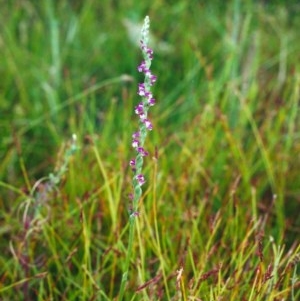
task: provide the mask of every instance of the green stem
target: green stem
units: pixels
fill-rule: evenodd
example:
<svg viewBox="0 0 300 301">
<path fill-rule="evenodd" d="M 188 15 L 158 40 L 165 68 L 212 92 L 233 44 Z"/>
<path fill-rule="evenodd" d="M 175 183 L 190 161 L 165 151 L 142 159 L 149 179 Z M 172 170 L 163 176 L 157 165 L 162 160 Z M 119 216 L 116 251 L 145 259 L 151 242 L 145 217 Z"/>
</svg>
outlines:
<svg viewBox="0 0 300 301">
<path fill-rule="evenodd" d="M 127 284 L 129 269 L 131 257 L 133 250 L 133 242 L 135 227 L 135 215 L 133 214 L 130 215 L 129 226 L 129 238 L 127 251 L 125 265 L 124 271 L 122 277 L 121 285 L 120 290 L 118 301 L 122 301 L 124 295 L 125 289 L 126 284 Z"/>
</svg>

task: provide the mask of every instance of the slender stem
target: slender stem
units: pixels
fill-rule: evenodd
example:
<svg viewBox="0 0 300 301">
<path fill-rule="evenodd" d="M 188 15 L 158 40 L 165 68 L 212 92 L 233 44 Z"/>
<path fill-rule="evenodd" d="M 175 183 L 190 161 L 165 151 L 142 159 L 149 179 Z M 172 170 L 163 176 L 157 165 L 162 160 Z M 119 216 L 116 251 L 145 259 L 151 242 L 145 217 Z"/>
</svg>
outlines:
<svg viewBox="0 0 300 301">
<path fill-rule="evenodd" d="M 130 161 L 130 165 L 134 174 L 132 181 L 133 189 L 134 189 L 132 206 L 130 210 L 129 225 L 129 235 L 128 246 L 123 274 L 122 277 L 118 300 L 122 301 L 124 294 L 126 285 L 128 281 L 128 274 L 133 251 L 133 245 L 135 226 L 135 218 L 139 215 L 138 210 L 138 204 L 142 194 L 142 190 L 141 186 L 145 183 L 144 175 L 142 174 L 143 162 L 143 157 L 148 156 L 148 152 L 144 148 L 144 144 L 147 134 L 147 132 L 152 130 L 152 124 L 148 118 L 147 115 L 149 107 L 155 105 L 155 100 L 152 95 L 151 91 L 151 87 L 156 81 L 156 76 L 151 73 L 150 68 L 153 57 L 153 50 L 148 47 L 149 22 L 149 17 L 146 16 L 141 34 L 141 49 L 143 53 L 144 59 L 138 67 L 138 71 L 144 73 L 145 77 L 144 82 L 138 85 L 138 94 L 142 97 L 142 101 L 135 107 L 135 112 L 139 117 L 139 130 L 132 135 L 133 140 L 132 145 L 136 151 L 136 158 L 131 160 Z"/>
<path fill-rule="evenodd" d="M 131 215 L 129 221 L 129 236 L 128 247 L 126 257 L 125 266 L 124 271 L 122 277 L 120 291 L 118 300 L 121 301 L 123 298 L 125 290 L 125 287 L 127 283 L 129 270 L 130 263 L 131 257 L 133 250 L 133 242 L 135 227 L 135 216 L 133 215 Z"/>
</svg>

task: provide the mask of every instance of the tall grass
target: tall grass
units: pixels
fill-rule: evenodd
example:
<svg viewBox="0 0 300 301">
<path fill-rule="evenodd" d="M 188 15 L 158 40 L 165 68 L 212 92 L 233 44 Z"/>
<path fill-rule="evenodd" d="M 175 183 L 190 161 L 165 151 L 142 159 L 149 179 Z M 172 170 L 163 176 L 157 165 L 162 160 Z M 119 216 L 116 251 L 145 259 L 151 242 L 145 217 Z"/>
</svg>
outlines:
<svg viewBox="0 0 300 301">
<path fill-rule="evenodd" d="M 128 163 L 132 155 L 131 136 L 136 126 L 134 107 L 138 104 L 137 85 L 141 78 L 136 68 L 142 56 L 132 39 L 132 34 L 146 14 L 150 14 L 155 58 L 152 68 L 159 78 L 159 85 L 153 89 L 158 103 L 152 110 L 153 133 L 145 145 L 150 154 L 144 168 L 147 183 L 140 201 L 128 281 L 124 290 L 124 300 L 296 300 L 300 299 L 299 286 L 299 167 L 299 48 L 298 35 L 300 24 L 298 5 L 278 1 L 271 3 L 234 0 L 222 5 L 217 1 L 178 1 L 174 4 L 164 1 L 134 3 L 130 1 L 39 1 L 16 0 L 1 2 L 0 57 L 1 82 L 0 117 L 1 138 L 0 150 L 0 300 L 118 300 L 128 245 L 128 216 L 131 173 Z M 74 144 L 68 142 L 73 133 L 77 135 L 76 152 L 69 152 Z"/>
</svg>

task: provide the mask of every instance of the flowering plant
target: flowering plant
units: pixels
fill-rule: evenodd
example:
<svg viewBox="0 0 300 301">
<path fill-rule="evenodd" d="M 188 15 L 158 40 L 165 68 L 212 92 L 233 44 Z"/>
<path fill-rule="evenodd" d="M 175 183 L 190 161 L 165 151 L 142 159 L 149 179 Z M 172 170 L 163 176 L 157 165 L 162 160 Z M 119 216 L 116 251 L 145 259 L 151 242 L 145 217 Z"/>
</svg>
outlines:
<svg viewBox="0 0 300 301">
<path fill-rule="evenodd" d="M 139 118 L 139 127 L 137 131 L 132 134 L 132 146 L 136 151 L 136 158 L 131 159 L 129 163 L 134 174 L 132 181 L 134 191 L 132 195 L 132 207 L 130 208 L 129 229 L 129 235 L 128 246 L 124 268 L 119 295 L 119 301 L 123 299 L 124 292 L 128 277 L 129 268 L 133 247 L 134 229 L 135 219 L 138 215 L 138 203 L 143 191 L 141 187 L 145 182 L 145 178 L 142 172 L 143 162 L 143 158 L 148 155 L 148 151 L 144 149 L 144 145 L 147 133 L 153 129 L 153 126 L 151 122 L 148 118 L 148 109 L 155 104 L 155 100 L 152 95 L 151 88 L 156 81 L 157 77 L 153 75 L 150 69 L 152 58 L 153 60 L 153 50 L 148 46 L 149 40 L 149 33 L 150 21 L 148 16 L 146 16 L 141 33 L 141 38 L 140 45 L 143 55 L 143 60 L 138 67 L 138 71 L 144 74 L 144 82 L 138 84 L 138 91 L 137 93 L 142 99 L 135 108 L 135 114 L 137 114 Z"/>
<path fill-rule="evenodd" d="M 144 59 L 138 67 L 138 71 L 143 73 L 145 75 L 144 82 L 138 84 L 138 95 L 143 98 L 135 108 L 135 114 L 137 114 L 139 118 L 139 129 L 132 136 L 132 145 L 136 151 L 136 158 L 130 160 L 130 165 L 134 173 L 133 182 L 134 191 L 133 196 L 133 207 L 131 208 L 131 212 L 135 217 L 138 213 L 137 209 L 138 205 L 138 200 L 140 199 L 142 192 L 141 186 L 145 183 L 145 178 L 142 173 L 143 161 L 143 157 L 148 156 L 148 152 L 144 148 L 144 144 L 147 134 L 147 132 L 152 130 L 153 126 L 151 122 L 148 118 L 148 108 L 156 104 L 151 91 L 151 87 L 156 81 L 157 77 L 153 75 L 150 69 L 152 58 L 153 60 L 153 50 L 148 46 L 149 38 L 149 29 L 150 23 L 148 15 L 145 19 L 142 31 L 140 44 Z"/>
</svg>

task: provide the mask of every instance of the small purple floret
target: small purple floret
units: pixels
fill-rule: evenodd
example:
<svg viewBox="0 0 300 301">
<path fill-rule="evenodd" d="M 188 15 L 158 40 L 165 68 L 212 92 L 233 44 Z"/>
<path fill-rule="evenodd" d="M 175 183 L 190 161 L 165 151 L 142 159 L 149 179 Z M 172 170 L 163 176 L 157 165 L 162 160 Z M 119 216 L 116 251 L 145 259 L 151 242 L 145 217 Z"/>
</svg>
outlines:
<svg viewBox="0 0 300 301">
<path fill-rule="evenodd" d="M 143 175 L 142 174 L 138 174 L 137 176 L 136 174 L 136 179 L 138 182 L 140 186 L 144 184 L 145 183 L 145 179 Z"/>
<path fill-rule="evenodd" d="M 132 142 L 132 146 L 133 148 L 137 148 L 139 145 L 139 140 L 135 139 L 133 139 Z"/>
<path fill-rule="evenodd" d="M 153 128 L 151 121 L 148 119 L 144 119 L 143 121 L 145 125 L 148 130 L 152 130 Z"/>
<path fill-rule="evenodd" d="M 141 155 L 142 156 L 148 156 L 149 153 L 142 147 L 137 147 L 138 154 L 139 152 Z"/>
</svg>

